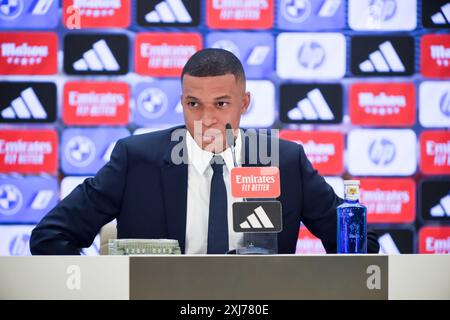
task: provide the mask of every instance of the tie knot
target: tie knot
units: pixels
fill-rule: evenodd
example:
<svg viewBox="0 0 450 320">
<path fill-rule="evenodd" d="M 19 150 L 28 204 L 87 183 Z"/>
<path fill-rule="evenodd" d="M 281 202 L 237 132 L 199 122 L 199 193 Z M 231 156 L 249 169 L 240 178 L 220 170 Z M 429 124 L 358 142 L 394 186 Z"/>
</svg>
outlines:
<svg viewBox="0 0 450 320">
<path fill-rule="evenodd" d="M 213 156 L 212 160 L 211 160 L 210 164 L 212 168 L 214 173 L 222 174 L 223 172 L 223 167 L 224 161 L 222 157 L 220 156 Z"/>
</svg>

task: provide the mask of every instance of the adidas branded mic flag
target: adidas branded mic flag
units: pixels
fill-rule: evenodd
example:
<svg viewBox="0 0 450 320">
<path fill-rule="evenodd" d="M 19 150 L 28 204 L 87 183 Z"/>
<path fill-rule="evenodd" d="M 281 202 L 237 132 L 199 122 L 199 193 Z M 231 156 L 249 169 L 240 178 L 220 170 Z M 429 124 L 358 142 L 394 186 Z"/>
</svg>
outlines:
<svg viewBox="0 0 450 320">
<path fill-rule="evenodd" d="M 280 182 L 279 169 L 276 167 L 237 167 L 235 152 L 235 140 L 231 125 L 226 123 L 226 134 L 227 144 L 231 149 L 235 167 L 231 171 L 231 183 L 232 195 L 238 198 L 242 198 L 243 202 L 237 202 L 233 203 L 233 231 L 244 233 L 244 246 L 241 248 L 237 248 L 236 253 L 241 254 L 275 254 L 278 252 L 277 235 L 282 229 L 282 224 L 281 203 L 278 201 L 270 201 L 280 195 Z"/>
</svg>

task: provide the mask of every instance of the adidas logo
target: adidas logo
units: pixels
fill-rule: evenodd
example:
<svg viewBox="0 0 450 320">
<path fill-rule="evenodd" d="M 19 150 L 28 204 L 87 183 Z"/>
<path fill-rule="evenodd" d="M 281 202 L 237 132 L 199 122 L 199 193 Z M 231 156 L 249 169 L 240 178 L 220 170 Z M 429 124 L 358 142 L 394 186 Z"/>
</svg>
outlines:
<svg viewBox="0 0 450 320">
<path fill-rule="evenodd" d="M 395 243 L 393 239 L 389 233 L 387 233 L 379 237 L 378 241 L 380 246 L 379 253 L 382 254 L 400 254 L 400 252 Z"/>
<path fill-rule="evenodd" d="M 297 102 L 297 106 L 289 111 L 288 111 L 287 115 L 290 120 L 331 120 L 335 118 L 330 108 L 322 94 L 317 88 L 307 93 L 307 97 Z"/>
<path fill-rule="evenodd" d="M 110 49 L 104 39 L 98 41 L 93 44 L 93 48 L 84 53 L 82 58 L 74 62 L 73 65 L 74 70 L 79 71 L 105 71 L 117 71 L 121 68 L 118 63 Z"/>
<path fill-rule="evenodd" d="M 274 228 L 274 226 L 267 215 L 262 206 L 260 206 L 255 209 L 253 213 L 247 217 L 247 221 L 244 222 L 239 225 L 243 229 L 253 229 L 270 228 Z"/>
<path fill-rule="evenodd" d="M 369 55 L 369 59 L 365 60 L 359 65 L 359 69 L 363 72 L 405 72 L 405 67 L 402 62 L 390 41 L 386 41 L 379 45 L 379 50 L 374 51 Z"/>
<path fill-rule="evenodd" d="M 10 106 L 5 109 L 1 112 L 1 117 L 4 119 L 47 119 L 47 114 L 45 110 L 32 88 L 30 87 L 21 92 L 20 96 L 12 101 Z"/>
<path fill-rule="evenodd" d="M 439 204 L 438 204 L 434 206 L 430 209 L 430 215 L 433 217 L 444 217 L 445 215 L 450 216 L 450 193 L 448 194 L 442 198 L 440 200 Z"/>
<path fill-rule="evenodd" d="M 149 23 L 192 23 L 192 18 L 181 0 L 167 0 L 161 2 L 155 6 L 154 10 L 145 15 L 145 20 Z"/>
<path fill-rule="evenodd" d="M 435 24 L 440 25 L 449 24 L 450 22 L 450 2 L 441 7 L 441 12 L 438 12 L 432 15 L 431 18 L 432 22 Z"/>
</svg>

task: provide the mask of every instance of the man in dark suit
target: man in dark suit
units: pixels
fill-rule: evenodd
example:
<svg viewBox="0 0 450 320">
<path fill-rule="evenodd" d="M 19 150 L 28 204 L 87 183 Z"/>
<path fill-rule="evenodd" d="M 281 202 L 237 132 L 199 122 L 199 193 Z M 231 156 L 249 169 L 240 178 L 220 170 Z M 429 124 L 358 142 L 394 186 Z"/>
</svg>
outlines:
<svg viewBox="0 0 450 320">
<path fill-rule="evenodd" d="M 32 232 L 30 245 L 32 254 L 79 254 L 80 248 L 89 247 L 102 226 L 112 220 L 117 219 L 118 238 L 177 239 L 183 253 L 224 253 L 243 244 L 243 235 L 232 230 L 231 204 L 235 201 L 230 192 L 230 173 L 234 160 L 226 141 L 225 126 L 230 123 L 236 142 L 236 156 L 238 164 L 245 166 L 279 165 L 281 181 L 281 194 L 278 200 L 282 203 L 283 230 L 278 235 L 278 253 L 294 253 L 301 220 L 321 240 L 327 252 L 336 252 L 336 208 L 342 201 L 308 161 L 301 146 L 266 135 L 238 130 L 240 118 L 250 104 L 250 95 L 245 90 L 245 76 L 241 63 L 233 54 L 221 49 L 205 49 L 194 54 L 186 64 L 182 73 L 182 102 L 185 121 L 185 126 L 125 138 L 118 141 L 109 161 L 93 178 L 87 179 L 45 216 Z M 269 161 L 262 161 L 259 150 L 263 143 L 269 147 Z M 369 252 L 378 251 L 376 240 L 369 239 Z"/>
</svg>

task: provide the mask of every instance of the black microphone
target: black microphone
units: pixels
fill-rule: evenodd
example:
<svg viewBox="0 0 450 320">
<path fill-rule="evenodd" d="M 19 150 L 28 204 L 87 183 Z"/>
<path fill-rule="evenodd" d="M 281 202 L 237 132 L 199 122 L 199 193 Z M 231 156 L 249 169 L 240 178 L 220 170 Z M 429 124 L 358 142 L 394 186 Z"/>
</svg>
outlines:
<svg viewBox="0 0 450 320">
<path fill-rule="evenodd" d="M 237 167 L 237 164 L 235 152 L 235 139 L 231 125 L 228 122 L 225 126 L 226 130 L 226 140 L 227 144 L 231 149 L 234 165 L 234 167 Z"/>
</svg>

